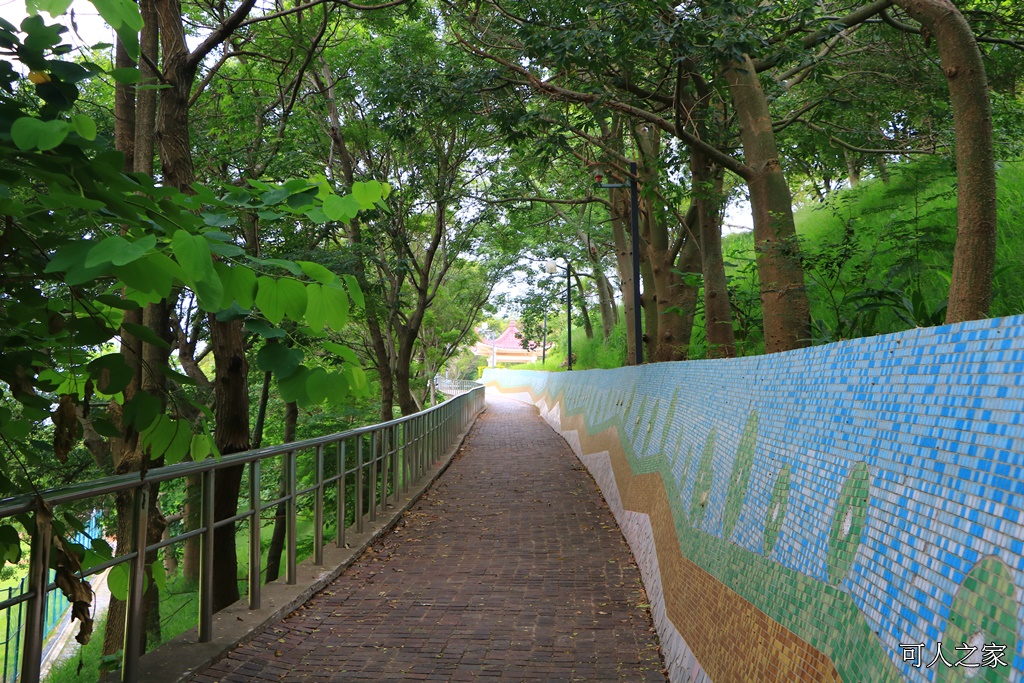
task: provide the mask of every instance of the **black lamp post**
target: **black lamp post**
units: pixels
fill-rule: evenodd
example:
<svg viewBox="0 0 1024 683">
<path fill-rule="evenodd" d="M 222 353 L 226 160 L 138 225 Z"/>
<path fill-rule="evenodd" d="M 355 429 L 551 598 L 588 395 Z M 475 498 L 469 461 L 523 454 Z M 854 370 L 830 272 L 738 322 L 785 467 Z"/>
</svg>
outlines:
<svg viewBox="0 0 1024 683">
<path fill-rule="evenodd" d="M 639 204 L 638 171 L 637 162 L 631 162 L 628 183 L 601 183 L 605 172 L 600 164 L 592 164 L 591 166 L 595 180 L 595 187 L 609 189 L 629 187 L 630 191 L 631 205 L 631 236 L 634 315 L 635 363 L 638 365 L 643 363 L 643 339 L 641 309 L 639 250 Z"/>
<path fill-rule="evenodd" d="M 571 297 L 571 265 L 567 258 L 565 267 L 566 275 L 566 295 L 567 317 L 567 346 L 568 348 L 567 367 L 568 372 L 572 370 L 572 320 Z M 545 268 L 547 273 L 553 275 L 558 272 L 558 265 L 553 261 L 546 261 Z"/>
</svg>

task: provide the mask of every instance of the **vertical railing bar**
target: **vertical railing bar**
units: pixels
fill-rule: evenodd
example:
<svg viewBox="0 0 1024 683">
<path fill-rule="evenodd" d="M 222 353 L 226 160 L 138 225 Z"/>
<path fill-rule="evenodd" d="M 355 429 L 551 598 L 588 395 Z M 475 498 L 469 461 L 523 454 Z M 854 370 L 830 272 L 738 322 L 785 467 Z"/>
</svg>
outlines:
<svg viewBox="0 0 1024 683">
<path fill-rule="evenodd" d="M 369 520 L 372 522 L 376 521 L 376 511 L 378 468 L 377 448 L 379 440 L 378 436 L 379 430 L 373 430 L 371 437 L 370 468 L 369 514 Z"/>
<path fill-rule="evenodd" d="M 385 428 L 380 430 L 382 443 L 381 454 L 381 482 L 380 505 L 380 510 L 382 514 L 386 514 L 387 505 L 389 497 L 388 493 L 389 475 L 390 447 L 390 428 Z"/>
<path fill-rule="evenodd" d="M 286 585 L 296 585 L 297 581 L 297 468 L 297 452 L 293 450 L 286 452 L 285 463 L 287 470 L 286 532 L 287 545 L 286 570 Z"/>
<path fill-rule="evenodd" d="M 337 539 L 336 543 L 338 548 L 343 548 L 345 544 L 346 524 L 345 526 L 346 510 L 345 501 L 347 479 L 346 468 L 347 464 L 346 459 L 345 440 L 343 439 L 338 444 L 338 471 L 341 475 L 337 483 Z"/>
<path fill-rule="evenodd" d="M 135 490 L 132 509 L 133 527 L 132 550 L 137 554 L 131 563 L 126 608 L 126 616 L 122 665 L 122 680 L 134 682 L 138 676 L 138 661 L 142 654 L 142 638 L 145 632 L 143 602 L 146 562 L 146 553 L 150 488 L 149 484 L 143 484 Z"/>
<path fill-rule="evenodd" d="M 253 610 L 260 609 L 261 601 L 262 568 L 261 563 L 261 533 L 262 529 L 261 514 L 261 497 L 260 480 L 261 460 L 255 460 L 250 463 L 250 507 L 252 514 L 249 520 L 249 556 L 248 593 L 249 608 Z"/>
<path fill-rule="evenodd" d="M 52 540 L 52 519 L 50 511 L 41 503 L 34 513 L 35 528 L 32 533 L 28 581 L 28 589 L 33 595 L 28 599 L 26 608 L 27 614 L 23 623 L 24 637 L 24 650 L 21 666 L 21 682 L 26 683 L 38 683 L 41 671 L 44 611 Z"/>
<path fill-rule="evenodd" d="M 215 495 L 215 470 L 211 469 L 202 473 L 201 512 L 203 531 L 200 541 L 199 612 L 198 635 L 199 642 L 210 642 L 213 637 L 213 575 L 214 527 L 215 517 L 214 513 Z"/>
<path fill-rule="evenodd" d="M 323 528 L 324 522 L 324 445 L 318 445 L 315 454 L 316 484 L 314 510 L 314 566 L 323 566 L 324 556 L 324 532 Z"/>
<path fill-rule="evenodd" d="M 362 533 L 364 528 L 363 515 L 363 509 L 364 505 L 363 496 L 363 434 L 356 435 L 356 448 L 357 456 L 355 496 L 356 496 L 354 515 L 355 524 L 357 533 Z"/>
</svg>

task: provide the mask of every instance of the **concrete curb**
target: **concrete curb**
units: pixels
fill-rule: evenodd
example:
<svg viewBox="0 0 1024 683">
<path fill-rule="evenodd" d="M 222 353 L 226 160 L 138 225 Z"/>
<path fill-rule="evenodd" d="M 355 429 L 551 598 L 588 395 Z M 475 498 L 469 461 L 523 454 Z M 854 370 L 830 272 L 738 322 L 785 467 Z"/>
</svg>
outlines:
<svg viewBox="0 0 1024 683">
<path fill-rule="evenodd" d="M 211 642 L 198 644 L 196 627 L 183 633 L 139 659 L 138 679 L 153 683 L 182 683 L 222 658 L 233 648 L 249 641 L 301 606 L 316 593 L 325 588 L 358 559 L 372 543 L 389 531 L 446 470 L 463 445 L 481 411 L 458 437 L 454 446 L 432 470 L 399 501 L 388 505 L 388 510 L 373 523 L 366 521 L 363 534 L 347 534 L 348 548 L 338 548 L 324 545 L 324 566 L 316 567 L 310 558 L 299 565 L 296 585 L 287 585 L 277 581 L 264 585 L 261 594 L 262 608 L 250 611 L 244 598 L 214 615 L 213 629 L 215 636 Z M 100 679 L 105 683 L 115 683 L 121 679 L 119 669 Z"/>
</svg>

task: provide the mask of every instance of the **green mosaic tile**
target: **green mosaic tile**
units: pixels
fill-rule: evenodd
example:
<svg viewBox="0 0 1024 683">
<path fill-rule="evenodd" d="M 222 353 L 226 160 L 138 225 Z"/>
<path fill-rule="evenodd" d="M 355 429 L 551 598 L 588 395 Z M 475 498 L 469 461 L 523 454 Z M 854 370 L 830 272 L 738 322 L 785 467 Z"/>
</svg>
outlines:
<svg viewBox="0 0 1024 683">
<path fill-rule="evenodd" d="M 756 411 L 752 411 L 748 419 L 741 437 L 729 482 L 725 506 L 722 537 L 726 539 L 730 538 L 740 515 L 749 485 L 753 463 L 757 437 L 758 416 Z"/>
<path fill-rule="evenodd" d="M 836 584 L 843 580 L 853 562 L 862 538 L 867 515 L 869 486 L 868 469 L 866 463 L 860 462 L 855 465 L 844 484 L 834 513 L 829 539 L 829 548 L 827 560 L 828 573 L 830 582 Z"/>
</svg>

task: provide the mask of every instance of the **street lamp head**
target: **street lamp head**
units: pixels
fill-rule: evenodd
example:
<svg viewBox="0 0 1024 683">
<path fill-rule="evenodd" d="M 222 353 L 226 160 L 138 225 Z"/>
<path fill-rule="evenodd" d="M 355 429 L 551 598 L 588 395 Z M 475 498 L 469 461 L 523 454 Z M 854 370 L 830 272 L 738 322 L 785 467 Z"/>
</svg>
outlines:
<svg viewBox="0 0 1024 683">
<path fill-rule="evenodd" d="M 595 184 L 601 184 L 606 174 L 606 170 L 603 164 L 599 162 L 591 162 L 588 167 L 594 179 Z"/>
<path fill-rule="evenodd" d="M 548 260 L 544 262 L 545 271 L 550 275 L 556 274 L 558 269 L 556 263 L 552 260 Z"/>
</svg>

